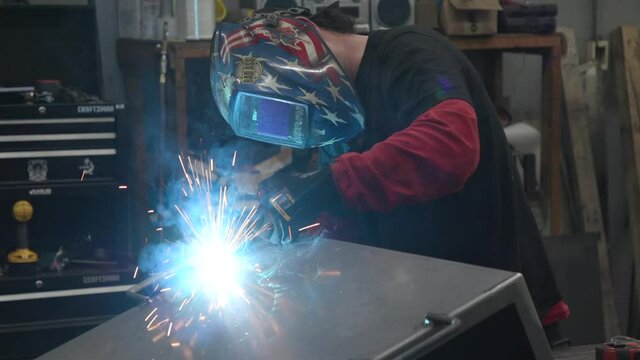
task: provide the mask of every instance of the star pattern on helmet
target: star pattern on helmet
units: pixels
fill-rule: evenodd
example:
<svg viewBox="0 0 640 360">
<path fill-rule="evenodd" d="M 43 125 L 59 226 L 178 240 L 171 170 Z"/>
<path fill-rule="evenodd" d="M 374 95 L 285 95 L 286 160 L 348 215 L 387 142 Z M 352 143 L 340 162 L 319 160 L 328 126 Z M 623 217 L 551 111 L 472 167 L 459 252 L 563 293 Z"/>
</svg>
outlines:
<svg viewBox="0 0 640 360">
<path fill-rule="evenodd" d="M 278 31 L 274 29 L 265 29 L 265 34 L 271 41 L 267 42 L 268 44 L 275 45 L 282 45 L 286 47 L 291 49 L 300 50 L 298 43 L 300 41 L 299 31 L 291 26 L 286 27 L 290 31 Z"/>
<path fill-rule="evenodd" d="M 332 145 L 341 141 L 345 139 L 343 138 L 335 138 L 335 137 L 331 139 L 320 143 L 318 146 L 323 147 L 321 146 L 325 146 Z"/>
<path fill-rule="evenodd" d="M 366 120 L 366 115 L 358 98 L 351 78 L 319 37 L 310 33 L 293 18 L 290 22 L 282 21 L 275 26 L 271 23 L 257 24 L 249 30 L 241 25 L 231 24 L 220 25 L 212 53 L 213 59 L 211 80 L 215 102 L 224 118 L 231 124 L 234 120 L 230 101 L 241 92 L 258 95 L 268 93 L 282 100 L 305 105 L 308 110 L 306 116 L 307 126 L 303 129 L 309 141 L 305 144 L 309 147 L 324 146 L 332 154 L 343 151 L 342 147 L 331 149 L 352 138 L 362 131 Z M 252 81 L 243 81 L 247 69 L 255 71 L 249 71 Z M 309 31 L 315 31 L 314 27 L 309 24 Z M 280 140 L 264 140 L 275 143 Z M 225 38 L 233 41 L 225 43 Z"/>
<path fill-rule="evenodd" d="M 337 116 L 337 113 L 329 112 L 326 108 L 322 108 L 325 113 L 324 115 L 321 115 L 321 117 L 326 119 L 331 122 L 334 126 L 338 126 L 338 123 L 344 123 L 346 124 L 347 122 L 341 119 Z"/>
<path fill-rule="evenodd" d="M 240 60 L 244 60 L 250 58 L 252 58 L 259 62 L 266 62 L 269 60 L 264 58 L 259 57 L 255 57 L 251 54 L 253 53 L 251 52 L 247 55 L 237 54 L 233 54 L 233 56 L 239 58 Z"/>
<path fill-rule="evenodd" d="M 235 82 L 235 77 L 232 76 L 228 74 L 220 72 L 218 72 L 219 77 L 220 75 L 220 79 L 221 89 L 224 91 L 220 94 L 224 96 L 224 100 L 227 106 L 230 99 L 233 87 L 233 83 Z"/>
<path fill-rule="evenodd" d="M 308 92 L 305 90 L 301 88 L 298 89 L 304 94 L 300 96 L 296 98 L 300 100 L 306 101 L 316 106 L 322 105 L 323 106 L 327 106 L 327 104 L 316 96 L 316 91 L 312 91 Z"/>
<path fill-rule="evenodd" d="M 345 80 L 343 83 L 346 85 L 353 95 L 357 96 L 355 91 L 350 81 Z"/>
<path fill-rule="evenodd" d="M 329 86 L 325 87 L 330 93 L 335 103 L 338 99 L 342 101 L 346 101 L 345 100 L 340 93 L 340 87 L 337 87 L 332 84 L 334 83 L 329 80 Z"/>
<path fill-rule="evenodd" d="M 263 80 L 258 86 L 262 89 L 270 89 L 281 95 L 280 89 L 291 90 L 291 88 L 285 85 L 281 84 L 277 82 L 277 74 L 276 76 L 272 76 L 269 74 L 267 74 L 262 76 Z"/>
<path fill-rule="evenodd" d="M 358 121 L 361 126 L 364 126 L 364 120 L 365 120 L 363 115 L 359 112 L 353 112 L 355 113 L 350 113 L 352 117 Z"/>
<path fill-rule="evenodd" d="M 220 79 L 221 84 L 226 88 L 230 89 L 231 88 L 234 81 L 235 81 L 234 77 L 228 74 L 222 72 L 218 72 Z"/>
<path fill-rule="evenodd" d="M 288 59 L 280 57 L 275 57 L 279 60 L 282 61 L 284 66 L 281 66 L 281 67 L 295 72 L 299 75 L 306 79 L 308 78 L 305 74 L 306 70 L 303 66 L 300 65 L 298 59 L 292 60 L 294 61 L 289 61 Z"/>
</svg>

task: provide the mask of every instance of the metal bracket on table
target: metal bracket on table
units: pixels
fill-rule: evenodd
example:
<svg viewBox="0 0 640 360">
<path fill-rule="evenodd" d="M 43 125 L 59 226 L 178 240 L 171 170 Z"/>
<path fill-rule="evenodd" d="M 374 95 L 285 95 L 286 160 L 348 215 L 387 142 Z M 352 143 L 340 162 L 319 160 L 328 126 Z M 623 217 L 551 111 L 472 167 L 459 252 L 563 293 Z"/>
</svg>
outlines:
<svg viewBox="0 0 640 360">
<path fill-rule="evenodd" d="M 372 359 L 375 360 L 418 358 L 428 353 L 447 341 L 455 335 L 461 326 L 461 321 L 457 318 L 441 314 L 428 313 L 425 317 L 423 324 L 423 328 L 412 336 L 402 342 L 378 355 Z"/>
<path fill-rule="evenodd" d="M 137 284 L 130 288 L 127 292 L 127 296 L 137 300 L 145 303 L 150 302 L 152 296 L 143 295 L 140 292 L 162 278 L 171 273 L 169 272 L 163 272 L 150 277 Z"/>
</svg>

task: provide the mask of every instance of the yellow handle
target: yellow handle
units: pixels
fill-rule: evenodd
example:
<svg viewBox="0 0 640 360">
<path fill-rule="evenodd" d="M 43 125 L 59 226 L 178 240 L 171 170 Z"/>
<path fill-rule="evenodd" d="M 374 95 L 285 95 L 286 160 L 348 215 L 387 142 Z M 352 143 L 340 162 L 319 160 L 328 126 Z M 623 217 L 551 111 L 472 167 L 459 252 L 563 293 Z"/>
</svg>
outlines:
<svg viewBox="0 0 640 360">
<path fill-rule="evenodd" d="M 21 200 L 16 202 L 13 206 L 12 210 L 13 216 L 17 221 L 22 222 L 27 222 L 32 219 L 33 213 L 33 207 L 27 200 Z"/>
<path fill-rule="evenodd" d="M 227 14 L 227 9 L 222 0 L 216 0 L 215 6 L 216 22 L 220 22 L 224 20 L 226 18 Z"/>
</svg>

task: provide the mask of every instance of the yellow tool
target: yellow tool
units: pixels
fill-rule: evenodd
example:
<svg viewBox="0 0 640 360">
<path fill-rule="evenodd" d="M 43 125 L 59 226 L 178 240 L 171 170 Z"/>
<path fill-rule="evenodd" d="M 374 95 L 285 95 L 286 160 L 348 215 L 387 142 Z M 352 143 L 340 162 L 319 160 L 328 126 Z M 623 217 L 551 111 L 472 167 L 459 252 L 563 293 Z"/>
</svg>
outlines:
<svg viewBox="0 0 640 360">
<path fill-rule="evenodd" d="M 28 275 L 36 273 L 36 266 L 38 259 L 38 254 L 29 249 L 28 233 L 27 228 L 27 222 L 33 217 L 33 207 L 27 200 L 20 200 L 14 204 L 12 211 L 13 213 L 13 217 L 18 221 L 17 230 L 17 243 L 16 250 L 8 254 L 9 270 L 10 275 Z"/>
<path fill-rule="evenodd" d="M 215 5 L 215 10 L 216 22 L 221 22 L 226 18 L 227 14 L 227 9 L 222 0 L 216 0 Z"/>
</svg>

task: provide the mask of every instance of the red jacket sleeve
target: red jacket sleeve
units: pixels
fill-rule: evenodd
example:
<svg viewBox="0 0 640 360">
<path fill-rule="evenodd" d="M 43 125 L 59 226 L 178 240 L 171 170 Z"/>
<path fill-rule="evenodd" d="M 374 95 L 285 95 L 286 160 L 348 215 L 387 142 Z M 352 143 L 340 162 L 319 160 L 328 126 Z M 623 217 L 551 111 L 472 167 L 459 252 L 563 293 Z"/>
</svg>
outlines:
<svg viewBox="0 0 640 360">
<path fill-rule="evenodd" d="M 543 326 L 550 325 L 559 321 L 567 319 L 570 315 L 570 311 L 568 305 L 564 301 L 560 301 L 551 308 L 543 318 L 541 322 Z"/>
<path fill-rule="evenodd" d="M 460 191 L 468 178 L 475 170 L 479 161 L 480 147 L 476 113 L 471 105 L 466 101 L 454 99 L 444 101 L 416 118 L 409 127 L 396 133 L 362 153 L 347 153 L 338 158 L 332 166 L 332 174 L 342 197 L 349 206 L 362 210 L 390 211 L 400 206 L 415 204 Z"/>
</svg>

